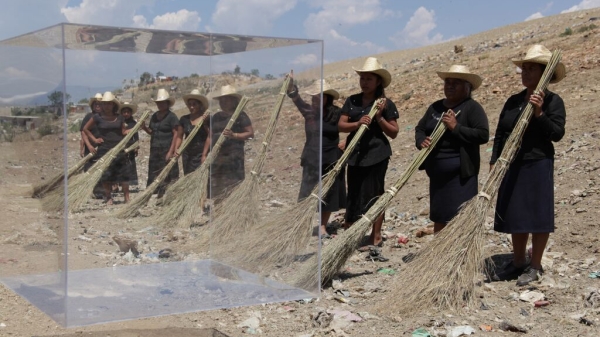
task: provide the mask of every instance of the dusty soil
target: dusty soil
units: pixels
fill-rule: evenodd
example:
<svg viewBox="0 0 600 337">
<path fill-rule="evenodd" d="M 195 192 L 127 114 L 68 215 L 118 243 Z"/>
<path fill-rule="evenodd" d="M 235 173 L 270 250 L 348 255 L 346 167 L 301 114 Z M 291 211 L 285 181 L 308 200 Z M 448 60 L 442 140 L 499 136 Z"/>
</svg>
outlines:
<svg viewBox="0 0 600 337">
<path fill-rule="evenodd" d="M 356 253 L 348 261 L 338 280 L 324 286 L 321 298 L 311 301 L 289 302 L 150 318 L 71 329 L 62 328 L 38 309 L 5 287 L 0 286 L 0 336 L 52 336 L 56 335 L 123 336 L 157 336 L 184 335 L 181 329 L 193 329 L 202 337 L 206 328 L 214 328 L 229 336 L 256 334 L 266 336 L 376 336 L 409 335 L 420 326 L 435 336 L 449 335 L 460 326 L 471 326 L 481 336 L 513 335 L 501 330 L 502 323 L 507 322 L 523 329 L 529 336 L 597 336 L 600 331 L 600 279 L 591 277 L 600 267 L 598 176 L 600 171 L 600 121 L 597 116 L 597 103 L 600 84 L 600 28 L 579 32 L 580 28 L 599 23 L 599 9 L 544 18 L 497 29 L 438 45 L 378 55 L 393 74 L 392 86 L 385 91 L 400 109 L 400 135 L 391 142 L 394 153 L 386 179 L 388 183 L 395 181 L 414 155 L 414 126 L 429 104 L 442 97 L 442 83 L 434 71 L 445 70 L 452 64 L 465 64 L 484 78 L 484 85 L 473 95 L 484 107 L 489 117 L 491 130 L 495 129 L 500 109 L 508 96 L 521 90 L 520 80 L 510 59 L 517 57 L 533 43 L 542 43 L 551 49 L 561 48 L 568 71 L 567 79 L 549 88 L 561 95 L 567 106 L 567 134 L 556 146 L 555 176 L 556 232 L 551 236 L 544 262 L 546 274 L 542 281 L 527 288 L 519 288 L 513 282 L 483 283 L 477 290 L 481 304 L 459 312 L 441 311 L 434 308 L 416 308 L 412 318 L 377 314 L 372 307 L 385 298 L 396 296 L 388 288 L 396 274 L 411 272 L 410 264 L 403 263 L 402 257 L 432 240 L 432 236 L 417 237 L 417 231 L 428 224 L 428 204 L 427 179 L 423 172 L 417 173 L 386 212 L 385 230 L 388 238 L 382 250 L 388 262 L 376 262 L 368 258 L 368 253 Z M 62 139 L 54 135 L 39 138 L 25 133 L 10 143 L 0 143 L 0 199 L 3 209 L 0 225 L 0 277 L 57 270 L 63 220 L 61 216 L 43 212 L 38 201 L 27 196 L 32 185 L 55 174 L 62 160 Z M 175 251 L 174 260 L 206 256 L 208 246 L 198 246 L 202 228 L 167 228 L 150 220 L 157 210 L 150 207 L 145 210 L 147 216 L 126 221 L 113 219 L 112 215 L 122 204 L 106 207 L 99 201 L 91 201 L 85 212 L 69 215 L 69 268 L 78 269 L 145 263 L 126 259 L 111 238 L 113 234 L 131 235 L 146 253 L 169 247 Z M 299 157 L 303 142 L 302 118 L 287 99 L 264 174 L 271 178 L 261 191 L 264 212 L 277 212 L 273 199 L 284 204 L 295 202 L 300 180 Z M 357 91 L 357 79 L 351 67 L 362 64 L 362 59 L 328 64 L 325 69 L 326 78 L 346 97 Z M 511 250 L 509 237 L 493 232 L 491 226 L 486 238 L 487 255 L 500 263 L 508 257 Z M 274 99 L 265 95 L 260 104 L 248 108 L 260 141 L 268 119 L 257 111 L 268 110 Z M 518 298 L 527 290 L 541 291 L 549 304 L 540 308 Z M 148 138 L 143 136 L 138 162 L 142 188 L 146 177 Z M 76 162 L 78 154 L 77 134 L 69 134 L 68 162 Z M 257 154 L 260 142 L 248 142 L 246 153 L 248 161 Z M 488 160 L 492 143 L 481 147 L 483 163 Z M 395 244 L 398 235 L 408 236 L 408 244 Z M 255 328 L 242 326 L 249 318 L 259 323 Z M 573 35 L 559 36 L 568 26 L 572 28 Z M 484 163 L 479 180 L 485 181 L 487 170 Z M 454 53 L 455 44 L 465 47 L 462 53 Z M 333 225 L 342 216 L 341 212 L 333 217 Z"/>
</svg>

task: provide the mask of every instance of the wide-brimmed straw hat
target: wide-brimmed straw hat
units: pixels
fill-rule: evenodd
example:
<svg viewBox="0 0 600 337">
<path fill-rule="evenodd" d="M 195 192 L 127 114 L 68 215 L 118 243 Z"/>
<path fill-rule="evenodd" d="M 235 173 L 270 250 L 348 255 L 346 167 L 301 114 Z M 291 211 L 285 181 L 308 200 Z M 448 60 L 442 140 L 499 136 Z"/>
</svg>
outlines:
<svg viewBox="0 0 600 337">
<path fill-rule="evenodd" d="M 112 92 L 108 91 L 104 93 L 100 101 L 103 102 L 111 102 L 115 103 L 116 107 L 116 111 L 118 111 L 120 106 L 120 102 L 117 99 L 113 94 Z"/>
<path fill-rule="evenodd" d="M 321 94 L 321 84 L 322 84 L 322 91 L 324 95 L 331 95 L 335 101 L 339 98 L 339 94 L 335 89 L 331 88 L 329 84 L 325 81 L 327 80 L 322 80 L 322 82 L 321 83 L 317 82 L 310 88 L 306 91 L 306 93 L 312 96 Z"/>
<path fill-rule="evenodd" d="M 242 97 L 242 95 L 238 94 L 235 87 L 231 85 L 226 85 L 220 88 L 220 95 L 214 96 L 213 99 L 217 99 L 222 98 L 220 97 L 230 96 L 238 98 L 238 99 Z"/>
<path fill-rule="evenodd" d="M 366 72 L 374 73 L 378 75 L 382 78 L 383 82 L 383 87 L 386 88 L 391 82 L 391 74 L 385 69 L 382 66 L 379 62 L 375 57 L 370 57 L 365 60 L 362 68 L 360 69 L 353 68 L 358 74 Z"/>
<path fill-rule="evenodd" d="M 95 96 L 90 99 L 89 104 L 90 108 L 94 107 L 93 106 L 93 103 L 101 100 L 103 96 L 101 93 L 96 93 Z"/>
<path fill-rule="evenodd" d="M 123 102 L 120 107 L 120 113 L 123 109 L 128 108 L 130 108 L 132 111 L 132 115 L 136 113 L 137 111 L 137 104 L 129 102 Z"/>
<path fill-rule="evenodd" d="M 523 63 L 529 62 L 547 65 L 552 55 L 551 51 L 542 45 L 536 44 L 531 47 L 527 50 L 526 55 L 521 59 L 513 59 L 512 62 L 519 67 L 522 67 Z M 554 75 L 550 82 L 551 83 L 557 83 L 566 77 L 566 69 L 565 65 L 560 61 L 555 68 Z"/>
<path fill-rule="evenodd" d="M 153 100 L 154 102 L 169 101 L 169 107 L 171 107 L 174 105 L 175 101 L 175 99 L 174 98 L 170 98 L 169 94 L 167 90 L 163 88 L 160 88 L 157 93 L 156 99 Z"/>
<path fill-rule="evenodd" d="M 454 78 L 463 80 L 469 82 L 473 88 L 470 90 L 476 90 L 482 83 L 482 78 L 478 75 L 470 72 L 469 67 L 462 65 L 452 65 L 448 71 L 442 72 L 438 71 L 437 73 L 440 78 L 444 80 L 448 78 Z"/>
<path fill-rule="evenodd" d="M 208 100 L 204 95 L 202 95 L 198 89 L 193 89 L 190 93 L 183 96 L 183 99 L 186 105 L 188 105 L 188 101 L 189 99 L 193 99 L 197 100 L 201 102 L 204 109 L 207 109 L 209 105 Z"/>
</svg>

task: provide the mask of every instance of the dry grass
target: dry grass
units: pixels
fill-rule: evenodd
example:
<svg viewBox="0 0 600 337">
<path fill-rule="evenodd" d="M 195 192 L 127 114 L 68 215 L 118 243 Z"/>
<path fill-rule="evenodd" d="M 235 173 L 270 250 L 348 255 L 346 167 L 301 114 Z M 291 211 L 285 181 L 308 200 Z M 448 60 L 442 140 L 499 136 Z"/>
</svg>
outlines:
<svg viewBox="0 0 600 337">
<path fill-rule="evenodd" d="M 164 197 L 164 201 L 161 214 L 158 219 L 158 223 L 167 224 L 173 224 L 173 222 L 178 222 L 184 226 L 190 226 L 193 222 L 198 209 L 202 200 L 206 198 L 210 167 L 218 154 L 222 145 L 226 138 L 222 133 L 211 150 L 205 161 L 197 170 L 178 180 L 167 189 Z M 241 99 L 236 109 L 225 128 L 230 130 L 233 125 L 250 99 L 244 96 Z"/>
<path fill-rule="evenodd" d="M 41 198 L 58 187 L 60 183 L 64 181 L 64 171 L 54 177 L 48 181 L 37 185 L 33 187 L 32 196 L 34 198 Z M 67 171 L 67 179 L 79 173 L 83 167 L 94 155 L 93 153 L 89 153 L 77 163 Z"/>
<path fill-rule="evenodd" d="M 137 216 L 139 213 L 139 209 L 145 206 L 151 198 L 154 192 L 169 174 L 171 169 L 178 162 L 178 157 L 172 157 L 170 160 L 150 186 L 146 187 L 145 191 L 117 213 L 116 217 L 123 219 Z M 207 113 L 201 117 L 201 118 L 197 125 L 194 126 L 189 135 L 180 146 L 176 153 L 181 154 L 193 139 L 202 126 L 205 120 L 209 114 Z M 137 141 L 134 145 L 138 144 Z"/>
<path fill-rule="evenodd" d="M 380 304 L 378 310 L 389 314 L 400 315 L 414 314 L 417 308 L 459 309 L 467 305 L 472 305 L 475 300 L 476 278 L 484 271 L 484 256 L 483 237 L 485 230 L 484 224 L 487 212 L 503 178 L 520 147 L 521 141 L 533 111 L 532 104 L 528 103 L 507 141 L 500 157 L 491 172 L 480 193 L 464 205 L 459 212 L 450 222 L 414 259 L 410 264 L 412 270 L 405 272 L 395 279 L 391 288 L 394 294 Z M 537 87 L 536 92 L 545 90 L 560 59 L 561 51 L 555 51 Z M 399 298 L 403 301 L 395 300 Z"/>
</svg>

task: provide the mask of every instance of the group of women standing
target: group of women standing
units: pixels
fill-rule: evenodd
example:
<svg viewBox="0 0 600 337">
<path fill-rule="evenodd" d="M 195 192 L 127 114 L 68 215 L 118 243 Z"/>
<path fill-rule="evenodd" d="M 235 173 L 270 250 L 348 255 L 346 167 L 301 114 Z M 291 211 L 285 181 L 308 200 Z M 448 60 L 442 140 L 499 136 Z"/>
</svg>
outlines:
<svg viewBox="0 0 600 337">
<path fill-rule="evenodd" d="M 551 52 L 542 45 L 533 45 L 524 57 L 513 61 L 521 70 L 521 80 L 524 90 L 508 99 L 500 113 L 490 162 L 492 166 L 500 157 L 504 145 L 524 108 L 529 102 L 533 106 L 534 114 L 524 134 L 521 145 L 499 189 L 495 213 L 495 230 L 512 236 L 514 260 L 496 273 L 493 280 L 516 280 L 521 287 L 537 280 L 543 272 L 541 260 L 550 233 L 554 231 L 553 142 L 560 141 L 565 132 L 565 107 L 561 98 L 551 91 L 535 92 L 536 88 L 551 57 Z M 347 196 L 342 172 L 339 180 L 324 199 L 320 231 L 322 236 L 328 235 L 325 226 L 332 211 L 346 207 L 344 227 L 349 227 L 363 215 L 384 192 L 384 181 L 392 151 L 388 138 L 394 139 L 398 133 L 398 112 L 393 102 L 387 98 L 385 106 L 372 118 L 367 115 L 377 98 L 385 98 L 385 89 L 391 82 L 390 73 L 381 66 L 377 59 L 369 57 L 361 69 L 355 69 L 359 76 L 360 93 L 349 96 L 340 110 L 331 103 L 340 95 L 323 82 L 323 101 L 318 91 L 306 92 L 312 96 L 312 104 L 305 103 L 299 96 L 297 86 L 290 85 L 288 93 L 305 119 L 306 143 L 302 156 L 303 178 L 299 199 L 306 198 L 318 181 L 318 174 L 324 175 L 341 155 L 344 143 L 339 141 L 339 132 L 349 133 L 346 142 L 350 142 L 361 125 L 369 126 L 349 158 L 347 170 Z M 487 143 L 490 137 L 488 118 L 483 108 L 471 95 L 482 83 L 482 78 L 463 65 L 452 65 L 448 70 L 436 73 L 443 81 L 444 97 L 430 105 L 415 129 L 415 142 L 418 150 L 431 146 L 431 135 L 438 123 L 444 123 L 446 131 L 421 167 L 429 177 L 430 215 L 436 233 L 442 230 L 459 211 L 462 204 L 477 195 L 480 166 L 480 145 Z M 384 213 L 374 223 L 368 245 L 382 245 L 381 229 Z M 565 77 L 566 71 L 563 63 L 558 63 L 551 83 L 557 83 Z M 317 149 L 321 139 L 323 157 L 321 168 L 311 151 Z M 319 110 L 321 104 L 323 108 L 322 134 L 317 133 Z M 526 248 L 530 232 L 532 237 L 532 255 L 527 257 Z"/>
<path fill-rule="evenodd" d="M 207 119 L 204 115 L 209 105 L 208 99 L 195 89 L 183 97 L 189 113 L 179 118 L 171 109 L 175 101 L 165 89 L 159 89 L 154 100 L 158 110 L 150 117 L 148 128 L 144 123 L 141 128 L 150 135 L 150 148 L 147 186 L 153 183 L 156 178 L 171 159 L 181 156 L 184 176 L 199 168 L 206 158 L 216 140 L 222 133 L 226 138 L 219 155 L 214 159 L 211 180 L 210 196 L 217 199 L 235 184 L 244 179 L 244 141 L 253 137 L 252 125 L 248 115 L 243 112 L 231 129 L 224 129 L 238 104 L 241 97 L 232 85 L 221 87 L 221 94 L 213 98 L 219 101 L 221 110 Z M 82 133 L 81 155 L 85 156 L 87 151 L 94 153 L 92 164 L 117 145 L 137 122 L 133 118 L 138 106 L 127 102 L 121 104 L 110 91 L 103 95 L 97 93 L 90 104 L 93 111 L 85 117 L 81 127 Z M 100 181 L 104 200 L 108 204 L 113 204 L 112 187 L 117 184 L 122 186 L 125 204 L 129 201 L 129 181 L 137 181 L 137 170 L 135 160 L 137 150 L 127 153 L 121 152 L 113 159 L 109 168 L 104 171 Z M 162 198 L 168 185 L 179 178 L 179 167 L 176 163 L 157 189 L 158 199 Z M 202 121 L 202 126 L 182 153 L 177 152 L 184 138 L 189 137 L 193 128 Z M 137 133 L 130 141 L 128 147 L 140 139 Z"/>
</svg>

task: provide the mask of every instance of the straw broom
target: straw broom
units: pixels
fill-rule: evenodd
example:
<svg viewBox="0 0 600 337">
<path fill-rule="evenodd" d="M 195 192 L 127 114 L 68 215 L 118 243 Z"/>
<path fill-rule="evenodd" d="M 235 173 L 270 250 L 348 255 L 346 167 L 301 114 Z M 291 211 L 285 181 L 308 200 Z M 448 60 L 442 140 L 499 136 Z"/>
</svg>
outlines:
<svg viewBox="0 0 600 337">
<path fill-rule="evenodd" d="M 318 210 L 320 202 L 327 194 L 335 182 L 336 178 L 346 163 L 367 128 L 367 125 L 361 125 L 350 143 L 332 170 L 327 173 L 322 179 L 321 194 L 319 195 L 319 185 L 315 186 L 310 196 L 299 202 L 291 208 L 260 223 L 249 235 L 253 235 L 243 242 L 248 246 L 241 262 L 250 267 L 268 266 L 288 262 L 294 259 L 296 255 L 307 247 L 312 233 L 312 222 L 315 214 Z M 385 106 L 386 98 L 376 100 L 368 115 L 371 119 L 381 109 Z"/>
<path fill-rule="evenodd" d="M 64 178 L 64 171 L 63 171 L 47 182 L 39 184 L 33 187 L 32 198 L 41 198 L 59 186 L 60 182 L 62 182 Z M 89 153 L 79 161 L 72 167 L 68 169 L 67 175 L 67 179 L 79 173 L 84 166 L 95 154 Z M 131 146 L 123 152 L 127 153 L 139 147 L 138 141 Z"/>
<path fill-rule="evenodd" d="M 272 140 L 279 115 L 291 78 L 287 76 L 283 83 L 279 93 L 279 96 L 271 115 L 262 144 L 261 150 L 250 172 L 251 176 L 250 179 L 245 179 L 233 189 L 226 199 L 225 199 L 215 207 L 214 218 L 212 222 L 216 225 L 211 236 L 215 247 L 224 247 L 223 243 L 228 242 L 232 237 L 237 236 L 246 229 L 250 229 L 255 227 L 259 220 L 259 201 L 257 192 L 261 173 L 267 156 L 268 146 Z"/>
<path fill-rule="evenodd" d="M 422 148 L 415 157 L 409 166 L 402 174 L 398 180 L 382 195 L 378 199 L 361 218 L 329 244 L 323 248 L 321 255 L 321 272 L 320 274 L 321 284 L 324 284 L 335 276 L 339 270 L 353 253 L 356 247 L 361 241 L 376 219 L 389 205 L 394 197 L 404 186 L 410 178 L 424 162 L 446 130 L 446 126 L 441 121 L 441 117 L 430 136 L 431 142 L 430 147 Z M 302 288 L 309 288 L 313 286 L 316 279 L 316 274 L 319 270 L 317 257 L 313 256 L 303 267 L 299 272 L 294 284 Z M 459 110 L 456 115 L 460 114 Z"/>
<path fill-rule="evenodd" d="M 206 197 L 207 189 L 207 184 L 210 172 L 210 168 L 226 138 L 222 133 L 211 150 L 204 163 L 195 171 L 177 181 L 167 189 L 164 198 L 163 209 L 157 221 L 164 224 L 172 224 L 174 220 L 187 225 L 192 223 L 198 206 L 202 200 Z M 243 96 L 225 128 L 230 130 L 249 100 L 246 96 Z"/>
<path fill-rule="evenodd" d="M 392 284 L 393 296 L 387 298 L 378 309 L 382 311 L 397 314 L 407 314 L 414 313 L 416 308 L 430 308 L 436 306 L 441 309 L 457 309 L 466 304 L 474 304 L 475 298 L 476 276 L 484 271 L 484 226 L 487 212 L 511 161 L 515 158 L 533 111 L 532 103 L 528 103 L 507 141 L 506 145 L 479 194 L 464 204 L 460 211 L 450 222 L 411 263 L 412 270 L 401 274 Z M 536 93 L 545 90 L 561 57 L 561 50 L 554 51 L 536 89 Z"/>
<path fill-rule="evenodd" d="M 117 213 L 116 217 L 123 219 L 138 216 L 140 208 L 144 207 L 151 198 L 154 192 L 169 174 L 172 168 L 177 162 L 180 157 L 177 156 L 170 159 L 170 160 L 160 173 L 154 180 L 151 185 L 146 188 L 145 191 Z M 177 151 L 177 153 L 181 154 L 193 139 L 202 126 L 208 114 L 207 113 L 200 117 L 200 121 L 194 127 L 190 132 Z"/>
<path fill-rule="evenodd" d="M 47 211 L 59 211 L 64 208 L 66 199 L 68 201 L 68 207 L 69 211 L 75 211 L 80 209 L 87 201 L 92 194 L 95 186 L 101 178 L 103 173 L 107 170 L 112 162 L 120 152 L 124 150 L 128 142 L 140 128 L 151 112 L 148 108 L 143 114 L 139 121 L 119 143 L 102 157 L 85 173 L 75 176 L 72 180 L 68 182 L 67 196 L 66 197 L 61 189 L 57 189 L 42 199 L 44 207 Z"/>
</svg>

